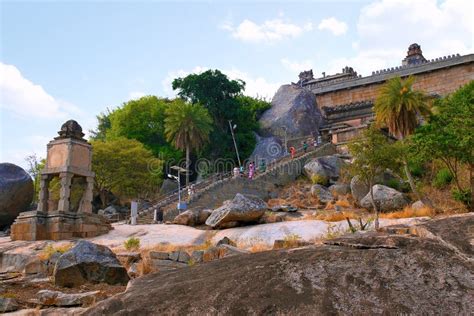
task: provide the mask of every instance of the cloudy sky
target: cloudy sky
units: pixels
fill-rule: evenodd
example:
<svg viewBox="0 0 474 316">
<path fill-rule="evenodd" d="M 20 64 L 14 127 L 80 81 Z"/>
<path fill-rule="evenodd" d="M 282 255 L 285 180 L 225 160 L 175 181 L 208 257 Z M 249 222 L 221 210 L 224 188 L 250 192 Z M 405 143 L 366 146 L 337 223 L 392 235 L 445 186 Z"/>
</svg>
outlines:
<svg viewBox="0 0 474 316">
<path fill-rule="evenodd" d="M 96 1 L 30 2 L 0 0 L 0 162 L 12 162 L 25 166 L 24 157 L 33 153 L 45 157 L 46 143 L 54 137 L 61 124 L 68 119 L 76 119 L 86 130 L 95 127 L 95 115 L 109 108 L 118 106 L 128 100 L 149 94 L 172 97 L 171 81 L 177 77 L 211 68 L 220 69 L 231 77 L 243 79 L 247 84 L 246 95 L 271 97 L 281 84 L 297 81 L 299 71 L 312 69 L 316 76 L 340 72 L 344 66 L 351 66 L 362 75 L 370 75 L 371 71 L 400 65 L 409 44 L 416 42 L 422 46 L 425 57 L 429 59 L 456 53 L 464 54 L 473 53 L 473 0 L 443 0 L 301 1 L 181 1 L 176 3 L 155 1 L 127 2 Z"/>
</svg>

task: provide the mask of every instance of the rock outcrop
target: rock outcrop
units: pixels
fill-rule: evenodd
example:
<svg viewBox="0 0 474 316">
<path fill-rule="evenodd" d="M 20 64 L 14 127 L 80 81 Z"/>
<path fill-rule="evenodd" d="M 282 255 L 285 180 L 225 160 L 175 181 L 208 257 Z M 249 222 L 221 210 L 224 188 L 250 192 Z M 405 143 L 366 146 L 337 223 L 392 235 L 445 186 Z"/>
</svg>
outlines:
<svg viewBox="0 0 474 316">
<path fill-rule="evenodd" d="M 327 179 L 328 181 L 333 182 L 337 181 L 340 175 L 341 168 L 346 164 L 344 160 L 335 155 L 325 156 L 312 159 L 304 165 L 304 172 L 306 176 L 310 179 L 314 176 L 316 176 Z"/>
<path fill-rule="evenodd" d="M 359 202 L 366 196 L 369 191 L 369 186 L 364 183 L 360 180 L 358 176 L 356 176 L 351 179 L 350 186 L 352 196 Z M 402 184 L 401 180 L 396 177 L 391 171 L 387 170 L 375 178 L 375 184 L 379 184 L 388 185 L 391 183 L 397 183 L 400 187 Z"/>
<path fill-rule="evenodd" d="M 301 137 L 313 134 L 318 131 L 322 121 L 322 116 L 316 103 L 316 98 L 314 94 L 307 90 L 294 85 L 282 85 L 276 93 L 272 100 L 272 107 L 263 114 L 259 121 L 263 131 L 264 136 L 280 135 L 282 132 L 282 127 L 287 127 L 287 138 Z"/>
<path fill-rule="evenodd" d="M 213 228 L 220 227 L 228 223 L 239 222 L 237 223 L 246 222 L 253 222 L 258 221 L 268 208 L 266 204 L 263 200 L 256 198 L 249 198 L 239 193 L 235 195 L 233 200 L 225 201 L 222 206 L 214 210 L 206 221 L 206 225 L 213 227 Z"/>
<path fill-rule="evenodd" d="M 374 200 L 380 211 L 384 212 L 396 210 L 400 210 L 409 203 L 409 201 L 404 194 L 396 190 L 386 186 L 377 184 L 373 186 L 373 192 Z M 372 209 L 374 207 L 372 205 L 370 191 L 360 202 L 361 206 L 368 209 Z"/>
<path fill-rule="evenodd" d="M 178 215 L 173 221 L 174 224 L 193 226 L 201 225 L 205 224 L 208 217 L 212 214 L 212 210 L 208 209 L 202 209 L 204 210 L 196 209 L 192 209 L 184 212 Z"/>
<path fill-rule="evenodd" d="M 20 212 L 28 211 L 28 207 L 32 201 L 34 192 L 33 182 L 29 174 L 19 166 L 9 163 L 0 163 L 0 230 L 13 223 L 14 220 Z"/>
<path fill-rule="evenodd" d="M 466 315 L 472 313 L 472 290 L 474 286 L 473 252 L 471 242 L 474 225 L 474 213 L 464 216 L 435 220 L 416 226 L 412 230 L 418 234 L 394 235 L 383 233 L 350 234 L 346 237 L 331 240 L 324 245 L 288 250 L 269 251 L 232 257 L 161 274 L 151 274 L 135 280 L 126 291 L 100 303 L 86 311 L 86 315 L 153 315 L 162 314 L 185 315 L 233 315 L 237 314 L 314 315 L 366 315 L 379 314 Z"/>
<path fill-rule="evenodd" d="M 54 284 L 66 287 L 76 287 L 86 283 L 98 283 L 119 284 L 126 285 L 129 280 L 127 272 L 115 255 L 110 249 L 104 246 L 95 244 L 81 239 L 74 247 L 59 257 L 54 270 Z"/>
<path fill-rule="evenodd" d="M 263 137 L 256 135 L 257 142 L 255 148 L 250 157 L 250 160 L 255 160 L 259 161 L 263 158 L 266 163 L 279 159 L 285 155 L 285 151 L 284 144 L 282 144 L 279 138 L 273 136 L 267 137 Z"/>
</svg>

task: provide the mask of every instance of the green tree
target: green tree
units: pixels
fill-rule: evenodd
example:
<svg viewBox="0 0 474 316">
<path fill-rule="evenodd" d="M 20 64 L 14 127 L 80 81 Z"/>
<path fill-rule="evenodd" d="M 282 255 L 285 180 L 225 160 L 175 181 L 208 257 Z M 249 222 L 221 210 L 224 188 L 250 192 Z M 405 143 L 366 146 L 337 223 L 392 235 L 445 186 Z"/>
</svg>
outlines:
<svg viewBox="0 0 474 316">
<path fill-rule="evenodd" d="M 165 111 L 172 101 L 165 99 L 161 99 L 154 96 L 146 96 L 136 100 L 132 100 L 125 103 L 119 108 L 110 113 L 110 128 L 106 134 L 108 139 L 113 139 L 119 137 L 124 137 L 137 140 L 143 144 L 157 157 L 164 159 L 174 159 L 178 160 L 181 156 L 181 153 L 173 148 L 167 141 L 165 135 L 164 121 L 165 117 Z"/>
<path fill-rule="evenodd" d="M 105 140 L 107 135 L 107 131 L 110 130 L 111 126 L 110 115 L 111 117 L 112 112 L 108 107 L 105 112 L 101 112 L 100 114 L 96 116 L 96 118 L 98 122 L 97 128 L 94 130 L 90 130 L 91 137 L 90 138 L 94 140 Z"/>
<path fill-rule="evenodd" d="M 402 140 L 413 133 L 419 124 L 419 118 L 428 116 L 430 112 L 427 96 L 423 92 L 413 90 L 413 84 L 416 78 L 411 76 L 404 80 L 399 77 L 395 77 L 391 79 L 381 88 L 380 93 L 374 105 L 374 110 L 377 122 L 386 125 L 390 133 L 394 136 Z M 420 198 L 415 186 L 413 178 L 408 167 L 408 160 L 404 154 L 404 170 L 410 185 L 412 191 Z"/>
<path fill-rule="evenodd" d="M 354 161 L 349 168 L 350 173 L 354 176 L 358 176 L 360 180 L 370 188 L 369 191 L 373 208 L 376 214 L 375 225 L 377 231 L 379 227 L 379 208 L 373 197 L 373 187 L 376 182 L 376 177 L 382 173 L 387 169 L 397 169 L 398 163 L 397 159 L 398 155 L 398 148 L 389 142 L 386 136 L 379 131 L 375 126 L 371 126 L 366 130 L 364 131 L 360 138 L 356 139 L 348 145 L 349 150 L 354 159 Z"/>
<path fill-rule="evenodd" d="M 45 159 L 38 158 L 36 154 L 34 152 L 33 154 L 26 157 L 25 159 L 26 163 L 27 161 L 28 167 L 27 171 L 33 179 L 34 190 L 33 203 L 37 202 L 37 197 L 39 192 L 39 188 L 40 178 L 41 172 L 45 165 Z"/>
<path fill-rule="evenodd" d="M 95 184 L 101 198 L 102 206 L 105 207 L 107 203 L 106 198 L 106 191 L 112 192 L 121 198 L 144 197 L 155 192 L 162 180 L 162 162 L 154 157 L 151 151 L 145 148 L 143 144 L 136 140 L 128 139 L 123 137 L 119 137 L 112 140 L 103 141 L 99 140 L 92 141 L 93 150 L 92 163 L 92 169 L 95 173 Z"/>
<path fill-rule="evenodd" d="M 178 91 L 178 95 L 192 103 L 198 103 L 204 106 L 209 111 L 214 123 L 214 128 L 210 135 L 210 141 L 208 146 L 203 149 L 203 153 L 212 159 L 221 158 L 235 158 L 235 153 L 232 139 L 229 127 L 229 121 L 238 126 L 235 132 L 236 141 L 241 157 L 248 157 L 254 149 L 256 141 L 253 133 L 259 130 L 258 120 L 259 116 L 270 107 L 269 102 L 241 95 L 245 88 L 245 83 L 241 80 L 231 80 L 224 74 L 217 70 L 209 70 L 200 74 L 191 74 L 183 78 L 178 78 L 173 81 L 172 88 Z M 214 145 L 219 143 L 219 147 Z"/>
<path fill-rule="evenodd" d="M 417 129 L 416 133 L 411 138 L 411 145 L 412 151 L 426 160 L 440 159 L 452 173 L 456 185 L 459 191 L 470 191 L 471 200 L 471 209 L 474 198 L 474 81 L 471 82 L 450 95 L 436 101 L 435 105 L 436 113 L 431 116 L 429 123 Z M 470 188 L 466 189 L 462 185 L 459 178 L 459 164 L 467 164 L 470 176 L 469 175 Z"/>
<path fill-rule="evenodd" d="M 188 171 L 190 167 L 190 151 L 202 148 L 209 139 L 209 134 L 212 130 L 212 120 L 206 108 L 205 108 L 199 104 L 194 104 L 188 103 L 181 99 L 176 99 L 171 106 L 168 107 L 166 111 L 165 128 L 165 133 L 168 141 L 172 142 L 176 148 L 186 151 L 186 168 Z M 186 172 L 186 186 L 189 186 L 189 176 L 190 172 Z"/>
</svg>

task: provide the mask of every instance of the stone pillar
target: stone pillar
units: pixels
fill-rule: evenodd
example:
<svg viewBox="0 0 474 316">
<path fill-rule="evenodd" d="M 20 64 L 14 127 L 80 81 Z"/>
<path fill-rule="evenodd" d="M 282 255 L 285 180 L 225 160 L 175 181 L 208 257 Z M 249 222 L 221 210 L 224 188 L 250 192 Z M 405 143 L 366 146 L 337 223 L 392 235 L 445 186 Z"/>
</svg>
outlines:
<svg viewBox="0 0 474 316">
<path fill-rule="evenodd" d="M 48 175 L 42 174 L 40 180 L 40 188 L 38 202 L 37 210 L 41 212 L 47 212 L 48 210 L 49 189 L 49 184 L 52 178 Z"/>
<path fill-rule="evenodd" d="M 70 203 L 71 183 L 73 177 L 73 173 L 63 172 L 65 173 L 60 173 L 59 178 L 60 176 L 60 199 L 58 205 L 58 211 L 69 212 Z"/>
<path fill-rule="evenodd" d="M 90 176 L 86 178 L 86 187 L 83 196 L 83 200 L 79 212 L 90 213 L 92 213 L 92 205 L 93 195 L 94 181 L 94 177 Z"/>
</svg>

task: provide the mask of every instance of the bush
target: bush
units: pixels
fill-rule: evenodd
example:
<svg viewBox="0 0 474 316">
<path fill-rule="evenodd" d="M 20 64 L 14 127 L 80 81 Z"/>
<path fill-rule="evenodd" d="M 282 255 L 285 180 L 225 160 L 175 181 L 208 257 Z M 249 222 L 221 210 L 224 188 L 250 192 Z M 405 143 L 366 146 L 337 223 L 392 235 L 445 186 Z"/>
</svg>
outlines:
<svg viewBox="0 0 474 316">
<path fill-rule="evenodd" d="M 435 177 L 433 181 L 433 186 L 437 188 L 442 188 L 446 186 L 452 182 L 453 178 L 453 176 L 451 172 L 446 168 L 442 168 L 444 169 L 439 170 Z"/>
<path fill-rule="evenodd" d="M 311 180 L 312 184 L 318 184 L 326 186 L 329 183 L 329 179 L 327 177 L 320 175 L 316 174 L 311 176 Z"/>
<path fill-rule="evenodd" d="M 409 163 L 409 169 L 413 177 L 422 178 L 425 173 L 425 169 L 423 165 L 419 163 Z"/>
<path fill-rule="evenodd" d="M 124 242 L 124 246 L 126 250 L 130 251 L 134 250 L 138 250 L 140 247 L 140 240 L 139 238 L 131 237 Z"/>
<path fill-rule="evenodd" d="M 461 202 L 467 206 L 468 207 L 472 206 L 471 193 L 468 189 L 464 190 L 454 189 L 451 193 L 454 200 Z"/>
<path fill-rule="evenodd" d="M 56 253 L 62 254 L 66 252 L 72 248 L 72 244 L 71 243 L 67 243 L 59 246 L 54 247 L 52 244 L 48 244 L 42 251 L 40 255 L 40 259 L 44 261 L 44 260 L 48 260 Z"/>
<path fill-rule="evenodd" d="M 397 180 L 392 178 L 387 181 L 386 181 L 385 185 L 398 191 L 400 191 L 401 187 L 400 181 Z"/>
</svg>

